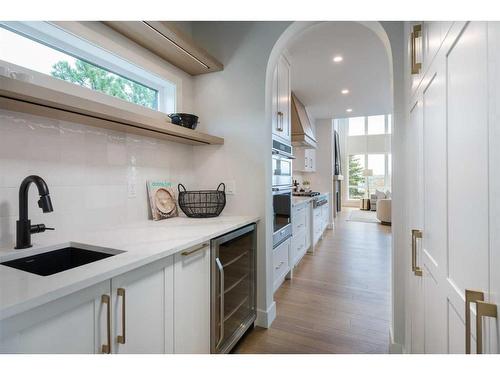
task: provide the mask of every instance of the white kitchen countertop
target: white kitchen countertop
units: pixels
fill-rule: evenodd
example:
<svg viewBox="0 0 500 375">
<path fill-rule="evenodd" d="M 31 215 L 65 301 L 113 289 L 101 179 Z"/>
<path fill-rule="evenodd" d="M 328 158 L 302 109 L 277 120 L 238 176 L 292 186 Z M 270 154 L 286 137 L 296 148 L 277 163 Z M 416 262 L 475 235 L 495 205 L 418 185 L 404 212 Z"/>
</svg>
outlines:
<svg viewBox="0 0 500 375">
<path fill-rule="evenodd" d="M 248 224 L 259 221 L 257 216 L 221 216 L 216 218 L 194 219 L 184 217 L 172 218 L 160 221 L 146 221 L 89 233 L 84 233 L 72 238 L 63 238 L 55 243 L 36 243 L 37 238 L 43 237 L 43 234 L 33 235 L 34 247 L 23 250 L 14 250 L 10 248 L 0 248 L 0 262 L 44 252 L 63 247 L 81 244 L 126 252 L 101 260 L 49 276 L 41 276 L 0 265 L 0 320 L 28 310 L 131 270 L 199 244 Z"/>
<path fill-rule="evenodd" d="M 311 201 L 312 199 L 324 196 L 330 194 L 326 192 L 320 192 L 320 195 L 317 195 L 313 197 L 295 196 L 292 197 L 292 207 L 295 206 L 297 206 Z"/>
</svg>

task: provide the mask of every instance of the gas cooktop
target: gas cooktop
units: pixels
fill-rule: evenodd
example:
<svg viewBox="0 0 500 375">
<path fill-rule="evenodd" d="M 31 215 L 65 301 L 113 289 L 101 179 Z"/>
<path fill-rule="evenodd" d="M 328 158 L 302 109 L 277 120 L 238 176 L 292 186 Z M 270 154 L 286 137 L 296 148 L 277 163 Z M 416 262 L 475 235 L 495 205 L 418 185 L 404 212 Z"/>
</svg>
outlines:
<svg viewBox="0 0 500 375">
<path fill-rule="evenodd" d="M 318 192 L 293 192 L 293 196 L 297 196 L 312 197 L 320 195 L 320 193 Z"/>
</svg>

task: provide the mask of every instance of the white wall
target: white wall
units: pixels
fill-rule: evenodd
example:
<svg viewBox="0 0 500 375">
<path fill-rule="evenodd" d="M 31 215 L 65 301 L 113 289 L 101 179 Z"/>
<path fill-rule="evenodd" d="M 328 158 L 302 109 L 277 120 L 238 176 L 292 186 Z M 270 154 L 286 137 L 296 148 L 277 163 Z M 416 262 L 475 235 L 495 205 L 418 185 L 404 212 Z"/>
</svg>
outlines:
<svg viewBox="0 0 500 375">
<path fill-rule="evenodd" d="M 224 137 L 225 141 L 223 146 L 196 147 L 195 161 L 197 181 L 201 186 L 212 187 L 222 180 L 234 180 L 236 185 L 236 194 L 228 197 L 226 212 L 236 214 L 258 214 L 262 219 L 259 226 L 257 272 L 258 284 L 257 289 L 258 325 L 267 326 L 272 320 L 275 313 L 272 295 L 271 264 L 272 238 L 272 223 L 265 219 L 272 216 L 271 185 L 271 122 L 266 120 L 266 106 L 270 105 L 270 88 L 267 94 L 266 79 L 269 58 L 273 45 L 288 23 L 284 22 L 198 22 L 193 24 L 193 37 L 224 64 L 223 71 L 195 77 L 195 109 L 200 118 L 200 129 Z"/>
<path fill-rule="evenodd" d="M 48 182 L 54 207 L 54 213 L 43 214 L 37 206 L 36 189 L 30 188 L 30 216 L 34 224 L 40 222 L 56 227 L 56 231 L 32 236 L 34 242 L 46 243 L 69 238 L 75 230 L 91 230 L 117 224 L 129 223 L 147 219 L 149 214 L 145 183 L 147 179 L 162 179 L 194 185 L 193 146 L 185 145 L 95 128 L 83 125 L 1 110 L 0 112 L 0 247 L 12 247 L 15 240 L 15 224 L 18 214 L 18 188 L 23 178 L 30 174 L 38 174 Z M 192 111 L 192 94 L 193 78 L 100 23 L 96 22 L 72 22 L 64 24 L 68 30 L 174 83 L 178 86 L 178 110 Z M 127 187 L 127 177 L 135 174 L 137 198 L 128 198 Z"/>
<path fill-rule="evenodd" d="M 0 248 L 12 248 L 15 243 L 15 223 L 18 218 L 18 189 L 23 178 L 31 174 L 39 175 L 47 181 L 54 209 L 52 213 L 43 214 L 37 206 L 38 196 L 36 187 L 31 186 L 29 200 L 29 215 L 33 224 L 42 223 L 57 230 L 31 236 L 34 243 L 44 244 L 70 240 L 75 233 L 100 229 L 112 226 L 147 220 L 149 213 L 146 186 L 146 179 L 161 179 L 189 184 L 194 181 L 192 157 L 193 147 L 160 140 L 117 132 L 0 109 Z M 127 177 L 134 173 L 138 195 L 134 198 L 128 198 Z"/>
<path fill-rule="evenodd" d="M 392 307 L 391 352 L 401 352 L 405 338 L 405 281 L 406 253 L 405 238 L 406 234 L 404 230 L 406 226 L 405 219 L 405 161 L 405 132 L 404 128 L 406 123 L 405 110 L 404 68 L 407 64 L 404 59 L 405 36 L 403 28 L 403 22 L 396 22 L 390 21 L 381 23 L 388 35 L 391 46 L 393 69 L 393 121 L 391 151 L 393 156 L 392 161 L 392 211 Z"/>
</svg>

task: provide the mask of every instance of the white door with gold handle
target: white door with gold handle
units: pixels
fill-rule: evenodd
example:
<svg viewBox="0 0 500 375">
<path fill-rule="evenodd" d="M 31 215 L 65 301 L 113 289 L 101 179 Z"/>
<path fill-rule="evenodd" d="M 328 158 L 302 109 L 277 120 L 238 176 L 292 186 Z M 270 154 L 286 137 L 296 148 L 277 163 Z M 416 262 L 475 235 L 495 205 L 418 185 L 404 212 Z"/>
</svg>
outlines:
<svg viewBox="0 0 500 375">
<path fill-rule="evenodd" d="M 112 294 L 111 325 L 112 329 L 111 344 L 111 352 L 118 354 L 160 354 L 173 352 L 173 314 L 172 310 L 173 302 L 173 257 L 166 258 L 115 277 L 111 281 Z"/>
<path fill-rule="evenodd" d="M 471 304 L 475 304 L 476 310 L 476 354 L 483 354 L 483 318 L 497 318 L 497 305 L 485 302 L 484 301 L 484 293 L 481 291 L 465 290 L 465 337 L 466 349 L 465 347 L 466 354 L 471 354 L 471 314 L 470 312 Z"/>
</svg>

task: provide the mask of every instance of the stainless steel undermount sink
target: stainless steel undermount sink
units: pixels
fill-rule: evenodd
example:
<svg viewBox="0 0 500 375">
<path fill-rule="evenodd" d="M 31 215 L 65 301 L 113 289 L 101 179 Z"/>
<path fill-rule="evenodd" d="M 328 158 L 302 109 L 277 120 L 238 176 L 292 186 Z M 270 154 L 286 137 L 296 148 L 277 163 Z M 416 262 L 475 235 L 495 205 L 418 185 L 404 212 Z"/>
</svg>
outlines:
<svg viewBox="0 0 500 375">
<path fill-rule="evenodd" d="M 81 248 L 86 246 L 79 246 L 70 243 L 63 247 L 53 250 L 6 261 L 0 263 L 2 265 L 42 276 L 47 276 L 95 262 L 121 253 L 124 251 L 119 251 L 107 249 L 100 249 L 98 250 Z"/>
</svg>

